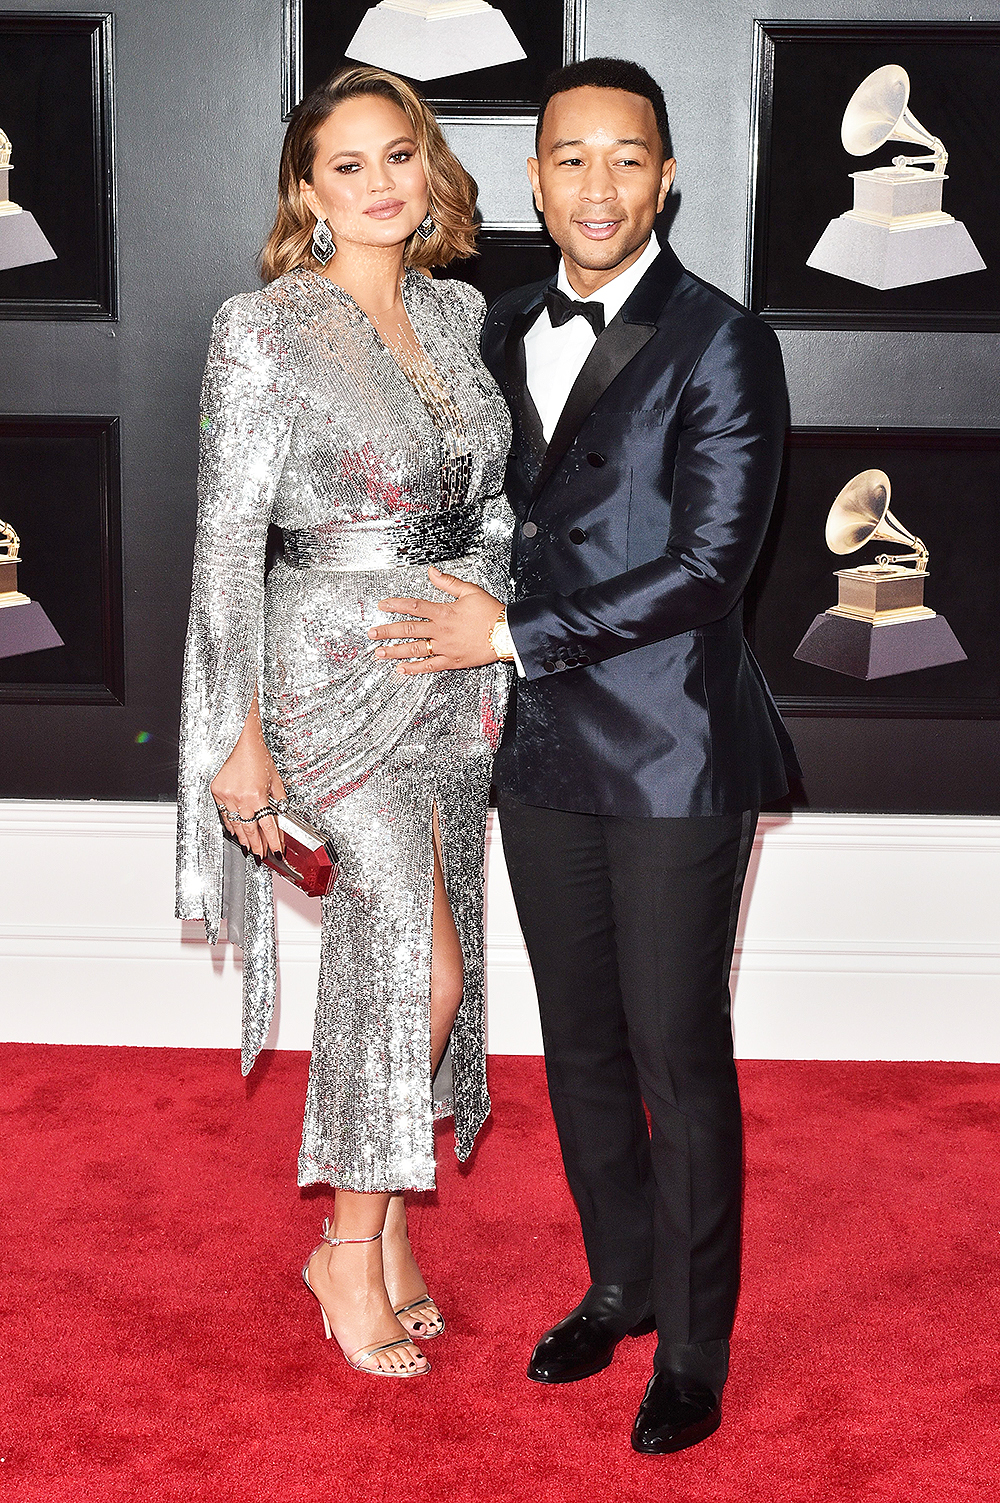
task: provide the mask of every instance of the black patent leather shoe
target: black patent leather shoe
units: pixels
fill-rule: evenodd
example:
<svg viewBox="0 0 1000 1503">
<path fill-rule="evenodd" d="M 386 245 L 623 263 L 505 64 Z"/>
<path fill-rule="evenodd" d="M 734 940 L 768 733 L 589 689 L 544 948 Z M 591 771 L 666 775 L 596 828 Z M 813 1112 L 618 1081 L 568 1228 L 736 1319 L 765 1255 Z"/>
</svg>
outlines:
<svg viewBox="0 0 1000 1503">
<path fill-rule="evenodd" d="M 648 1384 L 632 1431 L 631 1444 L 635 1451 L 649 1455 L 669 1454 L 692 1447 L 710 1436 L 721 1425 L 721 1406 L 719 1398 L 709 1388 L 686 1382 L 668 1373 L 656 1371 Z"/>
<path fill-rule="evenodd" d="M 595 1374 L 611 1364 L 616 1347 L 625 1337 L 648 1334 L 656 1328 L 648 1297 L 636 1310 L 634 1300 L 627 1299 L 627 1286 L 593 1284 L 577 1308 L 544 1335 L 535 1347 L 527 1369 L 527 1376 L 533 1381 L 552 1384 L 572 1382 Z"/>
</svg>

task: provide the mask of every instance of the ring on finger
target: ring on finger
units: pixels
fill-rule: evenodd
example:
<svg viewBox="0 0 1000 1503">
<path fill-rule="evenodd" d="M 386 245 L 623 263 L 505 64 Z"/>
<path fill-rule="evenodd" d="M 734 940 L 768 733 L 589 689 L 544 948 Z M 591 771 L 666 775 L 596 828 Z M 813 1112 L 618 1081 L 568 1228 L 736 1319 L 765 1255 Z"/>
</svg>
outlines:
<svg viewBox="0 0 1000 1503">
<path fill-rule="evenodd" d="M 434 650 L 430 639 L 425 639 L 427 649 L 426 656 L 429 657 L 434 656 Z"/>
</svg>

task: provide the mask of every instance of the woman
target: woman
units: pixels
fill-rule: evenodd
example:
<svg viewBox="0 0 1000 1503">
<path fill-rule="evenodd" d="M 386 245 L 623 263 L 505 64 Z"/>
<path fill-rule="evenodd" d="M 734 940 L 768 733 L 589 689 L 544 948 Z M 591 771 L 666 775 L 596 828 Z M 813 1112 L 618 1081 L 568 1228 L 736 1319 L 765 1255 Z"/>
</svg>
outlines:
<svg viewBox="0 0 1000 1503">
<path fill-rule="evenodd" d="M 478 355 L 482 297 L 461 281 L 432 281 L 428 269 L 473 253 L 475 184 L 449 150 L 431 113 L 406 83 L 373 67 L 350 67 L 297 108 L 283 143 L 277 219 L 262 256 L 263 290 L 230 299 L 215 319 L 203 390 L 198 532 L 185 672 L 180 795 L 178 914 L 203 918 L 213 941 L 222 915 L 223 827 L 257 860 L 245 860 L 243 1066 L 248 1071 L 266 1036 L 273 1006 L 275 963 L 271 874 L 258 859 L 282 839 L 267 807 L 282 798 L 334 840 L 342 874 L 323 904 L 321 969 L 298 1183 L 336 1186 L 335 1218 L 303 1273 L 351 1365 L 378 1375 L 415 1376 L 430 1369 L 412 1338 L 438 1335 L 445 1327 L 408 1246 L 402 1191 L 434 1187 L 432 1078 L 449 1048 L 458 1157 L 466 1159 L 487 1112 L 483 1007 L 483 862 L 486 798 L 508 681 L 502 664 L 463 673 L 401 677 L 367 636 L 383 597 L 426 593 L 427 565 L 440 565 L 505 598 L 512 519 L 501 489 L 509 436 L 509 413 Z M 283 529 L 283 552 L 264 579 L 268 524 Z"/>
</svg>

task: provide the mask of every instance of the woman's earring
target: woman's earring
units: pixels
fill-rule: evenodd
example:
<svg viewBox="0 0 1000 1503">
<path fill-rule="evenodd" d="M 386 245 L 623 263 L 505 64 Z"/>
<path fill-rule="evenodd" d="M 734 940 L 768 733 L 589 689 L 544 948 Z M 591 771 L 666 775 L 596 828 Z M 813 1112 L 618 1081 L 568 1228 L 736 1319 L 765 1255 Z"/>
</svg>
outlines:
<svg viewBox="0 0 1000 1503">
<path fill-rule="evenodd" d="M 417 234 L 426 242 L 433 234 L 437 226 L 429 211 L 421 222 L 417 227 Z"/>
<path fill-rule="evenodd" d="M 328 224 L 326 220 L 317 218 L 311 248 L 313 257 L 324 267 L 336 252 L 336 246 Z"/>
</svg>

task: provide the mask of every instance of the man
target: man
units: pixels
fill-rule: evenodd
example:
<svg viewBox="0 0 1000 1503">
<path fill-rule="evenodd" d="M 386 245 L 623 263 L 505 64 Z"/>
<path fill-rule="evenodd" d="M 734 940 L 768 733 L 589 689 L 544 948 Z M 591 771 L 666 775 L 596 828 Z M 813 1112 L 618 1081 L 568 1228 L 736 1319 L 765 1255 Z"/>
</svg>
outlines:
<svg viewBox="0 0 1000 1503">
<path fill-rule="evenodd" d="M 717 1429 L 739 1278 L 742 1134 L 727 990 L 740 898 L 760 806 L 785 794 L 795 755 L 742 634 L 741 598 L 765 535 L 781 461 L 787 399 L 777 338 L 765 324 L 687 273 L 652 231 L 675 175 L 662 92 L 642 67 L 616 59 L 589 59 L 555 73 L 545 88 L 529 175 L 549 232 L 563 253 L 557 278 L 504 295 L 487 318 L 482 352 L 514 411 L 515 438 L 507 489 L 517 519 L 513 563 L 514 598 L 499 621 L 500 602 L 459 580 L 433 573 L 455 604 L 389 600 L 384 607 L 424 619 L 374 631 L 409 641 L 385 650 L 408 673 L 474 665 L 512 655 L 519 675 L 495 770 L 505 855 L 538 990 L 549 1088 L 568 1178 L 579 1210 L 592 1283 L 581 1303 L 538 1342 L 527 1373 L 540 1383 L 574 1382 L 606 1367 L 623 1337 L 657 1328 L 655 1366 L 631 1435 L 634 1449 L 653 1454 L 685 1449 Z M 415 637 L 428 662 L 413 662 Z"/>
</svg>

